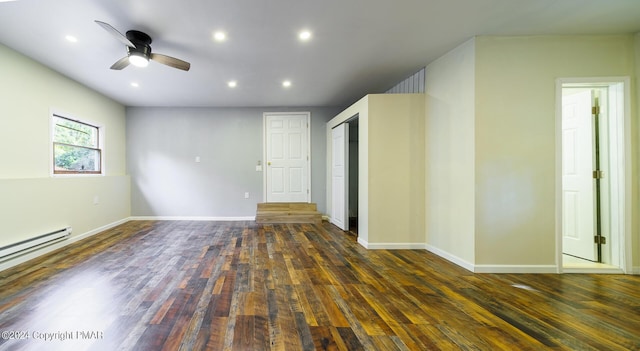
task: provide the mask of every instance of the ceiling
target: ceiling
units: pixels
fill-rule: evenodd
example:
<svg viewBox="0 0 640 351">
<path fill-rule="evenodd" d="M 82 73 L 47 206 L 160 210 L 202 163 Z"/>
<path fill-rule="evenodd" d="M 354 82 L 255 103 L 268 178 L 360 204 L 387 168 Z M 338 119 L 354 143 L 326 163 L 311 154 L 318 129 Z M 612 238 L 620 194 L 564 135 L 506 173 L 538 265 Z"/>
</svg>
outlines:
<svg viewBox="0 0 640 351">
<path fill-rule="evenodd" d="M 296 0 L 17 0 L 0 3 L 0 43 L 5 45 L 127 106 L 346 106 L 366 94 L 383 92 L 450 50 L 476 35 L 532 35 L 640 33 L 640 0 L 632 0 Z M 146 69 L 130 66 L 119 72 L 108 68 L 126 54 L 125 46 L 93 21 L 105 21 L 123 33 L 130 29 L 140 30 L 152 36 L 152 51 L 191 62 L 191 69 L 187 73 L 152 61 Z M 298 40 L 298 32 L 303 29 L 313 32 L 311 39 L 305 42 Z M 224 42 L 213 40 L 213 33 L 220 30 L 228 35 Z M 287 89 L 281 85 L 285 78 L 293 83 Z M 75 44 L 65 40 L 66 35 L 77 37 Z M 238 83 L 234 89 L 226 85 L 231 79 Z"/>
</svg>

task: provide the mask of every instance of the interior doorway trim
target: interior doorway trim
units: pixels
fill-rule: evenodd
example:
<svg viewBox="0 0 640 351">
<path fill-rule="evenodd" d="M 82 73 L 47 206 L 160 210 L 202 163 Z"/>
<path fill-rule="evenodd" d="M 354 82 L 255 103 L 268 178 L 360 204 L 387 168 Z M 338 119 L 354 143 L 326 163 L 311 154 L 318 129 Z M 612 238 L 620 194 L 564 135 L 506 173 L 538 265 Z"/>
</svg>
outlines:
<svg viewBox="0 0 640 351">
<path fill-rule="evenodd" d="M 368 182 L 369 178 L 368 149 L 368 113 L 369 95 L 367 95 L 337 115 L 326 123 L 326 146 L 327 150 L 326 171 L 326 195 L 327 213 L 331 214 L 332 208 L 332 186 L 331 167 L 333 150 L 331 130 L 338 125 L 358 117 L 358 178 L 358 221 L 357 227 L 358 235 L 357 240 L 360 245 L 366 248 L 370 248 L 368 227 L 369 221 L 369 191 Z"/>
<path fill-rule="evenodd" d="M 618 263 L 621 273 L 632 274 L 633 268 L 632 264 L 631 215 L 632 187 L 631 138 L 630 77 L 580 77 L 578 78 L 557 78 L 556 83 L 556 133 L 555 138 L 556 146 L 555 150 L 556 164 L 555 176 L 556 238 L 556 262 L 558 273 L 568 272 L 583 273 L 578 269 L 563 269 L 563 237 L 562 168 L 563 164 L 562 143 L 562 92 L 563 86 L 571 85 L 580 86 L 622 86 L 622 90 L 618 95 L 624 100 L 621 107 L 623 116 L 613 127 L 617 140 L 611 140 L 612 146 L 617 148 L 616 154 L 618 158 L 619 184 L 615 195 L 618 200 L 612 205 L 618 208 L 615 215 L 619 216 L 620 227 L 616 247 L 611 247 L 619 258 Z M 592 269 L 583 271 L 593 273 Z M 607 273 L 607 269 L 600 272 Z"/>
</svg>

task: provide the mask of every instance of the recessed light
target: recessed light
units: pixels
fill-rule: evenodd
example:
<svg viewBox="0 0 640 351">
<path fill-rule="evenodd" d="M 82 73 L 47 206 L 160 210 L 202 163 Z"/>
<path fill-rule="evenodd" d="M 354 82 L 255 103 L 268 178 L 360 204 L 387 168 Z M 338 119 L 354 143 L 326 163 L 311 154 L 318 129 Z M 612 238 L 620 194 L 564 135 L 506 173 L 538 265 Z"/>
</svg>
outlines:
<svg viewBox="0 0 640 351">
<path fill-rule="evenodd" d="M 237 85 L 237 81 L 231 80 L 233 81 L 230 81 L 227 83 L 228 87 L 233 88 L 235 88 Z"/>
<path fill-rule="evenodd" d="M 214 40 L 218 42 L 222 42 L 226 40 L 227 38 L 226 33 L 222 31 L 216 31 L 213 35 Z"/>
<path fill-rule="evenodd" d="M 304 30 L 299 32 L 298 36 L 301 41 L 307 41 L 311 39 L 312 35 L 312 33 L 311 32 L 307 30 Z"/>
<path fill-rule="evenodd" d="M 286 80 L 282 82 L 282 86 L 286 88 L 290 87 L 292 85 L 291 81 L 287 80 Z"/>
<path fill-rule="evenodd" d="M 68 41 L 74 43 L 75 43 L 79 40 L 74 36 L 70 35 L 66 35 L 65 38 Z"/>
<path fill-rule="evenodd" d="M 140 85 L 136 82 L 131 82 L 130 85 L 135 88 L 138 88 L 139 86 Z"/>
</svg>

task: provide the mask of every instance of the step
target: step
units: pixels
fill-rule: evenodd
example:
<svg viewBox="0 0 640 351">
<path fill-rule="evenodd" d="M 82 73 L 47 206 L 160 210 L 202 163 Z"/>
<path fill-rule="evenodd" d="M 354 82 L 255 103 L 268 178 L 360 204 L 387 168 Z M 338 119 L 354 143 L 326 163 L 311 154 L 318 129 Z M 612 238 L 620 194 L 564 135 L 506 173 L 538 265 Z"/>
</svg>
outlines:
<svg viewBox="0 0 640 351">
<path fill-rule="evenodd" d="M 317 205 L 314 203 L 257 203 L 257 211 L 317 211 Z"/>
<path fill-rule="evenodd" d="M 320 224 L 322 221 L 322 216 L 317 210 L 317 205 L 314 203 L 259 203 L 257 207 L 256 222 L 261 224 L 272 223 L 311 223 Z"/>
</svg>

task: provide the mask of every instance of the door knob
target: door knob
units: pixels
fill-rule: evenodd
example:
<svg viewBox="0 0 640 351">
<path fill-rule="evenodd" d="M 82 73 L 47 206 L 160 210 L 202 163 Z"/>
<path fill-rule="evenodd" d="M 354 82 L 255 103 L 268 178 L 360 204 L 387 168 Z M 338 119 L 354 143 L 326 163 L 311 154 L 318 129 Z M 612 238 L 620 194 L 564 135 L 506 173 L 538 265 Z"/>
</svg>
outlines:
<svg viewBox="0 0 640 351">
<path fill-rule="evenodd" d="M 271 162 L 267 162 L 267 165 L 270 166 L 271 164 Z"/>
</svg>

